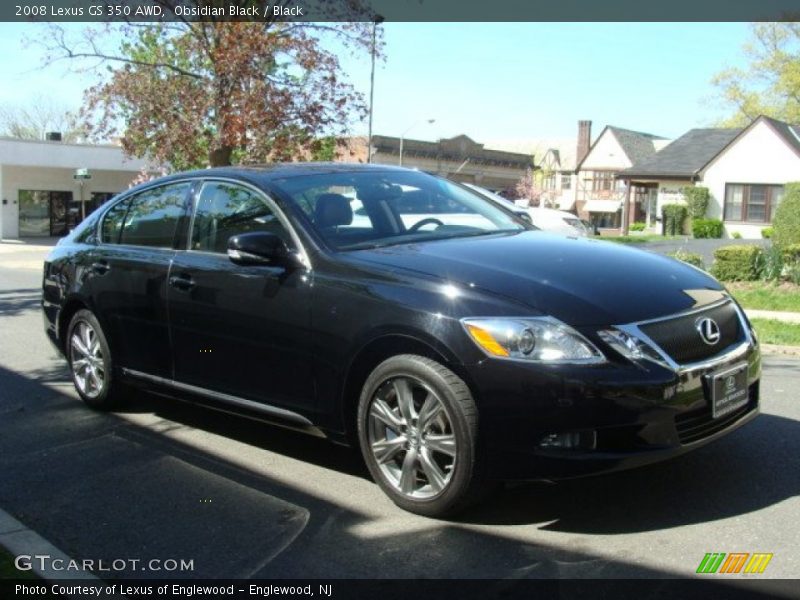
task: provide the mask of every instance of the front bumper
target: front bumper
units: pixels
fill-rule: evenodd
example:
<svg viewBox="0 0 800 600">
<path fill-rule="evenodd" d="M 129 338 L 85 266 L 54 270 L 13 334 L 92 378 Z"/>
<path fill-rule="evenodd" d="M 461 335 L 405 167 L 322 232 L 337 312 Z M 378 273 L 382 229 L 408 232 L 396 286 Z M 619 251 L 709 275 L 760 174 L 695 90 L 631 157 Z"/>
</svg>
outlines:
<svg viewBox="0 0 800 600">
<path fill-rule="evenodd" d="M 471 369 L 480 402 L 480 450 L 486 457 L 492 477 L 506 480 L 557 479 L 609 472 L 649 464 L 677 456 L 720 438 L 755 418 L 759 411 L 761 359 L 757 343 L 749 340 L 706 362 L 677 370 L 654 364 L 609 363 L 595 366 L 548 366 L 487 360 Z M 709 376 L 741 363 L 747 363 L 748 399 L 745 405 L 720 418 L 712 418 Z M 571 449 L 547 447 L 541 444 L 550 436 L 565 433 L 579 433 L 582 443 Z"/>
</svg>

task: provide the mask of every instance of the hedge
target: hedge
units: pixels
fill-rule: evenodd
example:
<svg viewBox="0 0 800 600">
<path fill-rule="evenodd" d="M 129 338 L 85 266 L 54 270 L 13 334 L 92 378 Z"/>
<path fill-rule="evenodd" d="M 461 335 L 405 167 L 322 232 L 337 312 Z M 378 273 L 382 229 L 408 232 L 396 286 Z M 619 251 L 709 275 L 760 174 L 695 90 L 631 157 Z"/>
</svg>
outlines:
<svg viewBox="0 0 800 600">
<path fill-rule="evenodd" d="M 646 227 L 646 223 L 642 222 L 635 222 L 630 225 L 630 231 L 641 232 L 642 230 L 643 232 Z"/>
<path fill-rule="evenodd" d="M 686 201 L 689 216 L 693 219 L 701 219 L 705 216 L 710 197 L 709 189 L 701 186 L 688 186 L 681 189 Z"/>
<path fill-rule="evenodd" d="M 794 182 L 785 184 L 785 190 L 784 195 L 774 214 L 772 226 L 773 232 L 772 242 L 781 247 L 785 247 L 794 244 L 800 243 L 800 182 Z"/>
<path fill-rule="evenodd" d="M 700 254 L 694 253 L 680 249 L 676 251 L 668 254 L 668 256 L 697 267 L 701 269 L 705 269 L 704 261 Z"/>
<path fill-rule="evenodd" d="M 749 281 L 758 280 L 760 273 L 760 267 L 763 263 L 763 250 L 757 245 L 732 245 L 718 248 L 714 253 L 715 261 L 711 268 L 711 274 L 718 279 L 724 281 Z"/>
<path fill-rule="evenodd" d="M 771 227 L 764 227 L 761 232 L 762 238 L 766 239 L 770 239 L 772 237 L 773 233 L 773 228 Z"/>
<path fill-rule="evenodd" d="M 694 219 L 691 224 L 692 228 L 692 233 L 694 238 L 713 238 L 718 239 L 722 237 L 723 233 L 723 222 L 718 219 Z"/>
<path fill-rule="evenodd" d="M 791 244 L 781 249 L 784 262 L 788 264 L 795 263 L 800 263 L 800 243 L 795 244 Z"/>
<path fill-rule="evenodd" d="M 684 231 L 684 224 L 687 214 L 687 206 L 680 204 L 667 204 L 662 207 L 662 213 L 663 231 L 664 235 L 681 235 Z"/>
</svg>

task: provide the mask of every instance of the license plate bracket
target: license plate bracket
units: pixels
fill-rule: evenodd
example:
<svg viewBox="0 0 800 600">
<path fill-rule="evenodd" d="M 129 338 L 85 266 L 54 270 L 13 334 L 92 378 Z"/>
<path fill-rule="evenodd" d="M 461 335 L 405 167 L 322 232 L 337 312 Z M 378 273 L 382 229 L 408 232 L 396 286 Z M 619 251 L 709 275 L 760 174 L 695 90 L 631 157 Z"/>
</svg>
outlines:
<svg viewBox="0 0 800 600">
<path fill-rule="evenodd" d="M 712 418 L 717 419 L 725 416 L 747 404 L 749 398 L 748 389 L 748 363 L 740 363 L 724 370 L 710 374 L 709 386 L 711 399 Z"/>
</svg>

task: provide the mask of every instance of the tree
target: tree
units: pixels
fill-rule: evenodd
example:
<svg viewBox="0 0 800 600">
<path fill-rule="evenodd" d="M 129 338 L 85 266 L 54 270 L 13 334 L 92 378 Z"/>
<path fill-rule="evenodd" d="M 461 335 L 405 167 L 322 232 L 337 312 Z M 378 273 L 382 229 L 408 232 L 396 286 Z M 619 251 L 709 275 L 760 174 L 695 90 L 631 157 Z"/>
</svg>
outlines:
<svg viewBox="0 0 800 600">
<path fill-rule="evenodd" d="M 718 73 L 711 82 L 718 88 L 723 104 L 733 109 L 732 115 L 722 123 L 728 126 L 744 126 L 762 114 L 792 123 L 800 123 L 800 23 L 794 22 L 756 23 L 751 26 L 753 39 L 742 47 L 749 62 L 747 68 L 731 68 Z"/>
<path fill-rule="evenodd" d="M 5 104 L 0 107 L 0 135 L 23 139 L 43 140 L 47 132 L 62 132 L 62 140 L 68 142 L 76 142 L 86 134 L 77 126 L 75 114 L 71 112 L 64 106 L 47 97 L 37 96 L 22 104 Z"/>
<path fill-rule="evenodd" d="M 96 138 L 118 138 L 127 155 L 147 157 L 156 164 L 170 163 L 175 169 L 306 158 L 324 149 L 324 137 L 344 134 L 353 120 L 365 118 L 366 108 L 362 96 L 343 79 L 337 53 L 327 47 L 326 42 L 354 52 L 372 48 L 372 24 L 361 22 L 335 23 L 282 22 L 269 19 L 257 22 L 204 21 L 195 23 L 181 18 L 172 11 L 177 21 L 169 23 L 129 23 L 109 29 L 88 28 L 80 40 L 68 40 L 63 28 L 52 26 L 49 61 L 65 59 L 98 61 L 107 65 L 109 76 L 87 91 L 82 118 Z M 122 40 L 115 49 L 106 47 L 111 32 Z M 181 2 L 174 0 L 156 0 L 168 11 Z M 205 0 L 195 0 L 197 5 L 210 4 Z M 240 4 L 255 4 L 244 0 Z"/>
</svg>

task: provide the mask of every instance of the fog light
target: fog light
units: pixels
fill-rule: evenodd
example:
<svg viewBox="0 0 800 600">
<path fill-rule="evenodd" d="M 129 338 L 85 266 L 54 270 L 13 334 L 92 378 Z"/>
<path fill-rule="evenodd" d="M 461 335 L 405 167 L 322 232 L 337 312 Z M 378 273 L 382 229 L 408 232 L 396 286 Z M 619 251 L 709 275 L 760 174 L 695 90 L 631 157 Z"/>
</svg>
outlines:
<svg viewBox="0 0 800 600">
<path fill-rule="evenodd" d="M 576 449 L 591 450 L 596 447 L 596 431 L 579 432 L 554 433 L 544 436 L 539 443 L 539 448 L 548 449 L 561 449 L 572 450 Z"/>
</svg>

